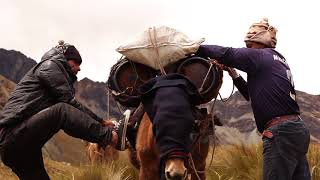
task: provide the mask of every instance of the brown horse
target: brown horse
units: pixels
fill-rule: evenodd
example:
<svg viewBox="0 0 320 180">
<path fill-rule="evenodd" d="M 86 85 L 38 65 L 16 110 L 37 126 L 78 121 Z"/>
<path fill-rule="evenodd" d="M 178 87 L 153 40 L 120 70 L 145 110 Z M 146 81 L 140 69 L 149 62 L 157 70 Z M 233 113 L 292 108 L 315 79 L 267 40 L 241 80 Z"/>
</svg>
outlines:
<svg viewBox="0 0 320 180">
<path fill-rule="evenodd" d="M 139 180 L 147 180 L 151 179 L 154 180 L 159 179 L 159 161 L 160 161 L 158 148 L 157 148 L 152 129 L 152 123 L 149 118 L 147 114 L 145 113 L 142 119 L 138 130 L 136 148 L 136 152 L 134 152 L 130 149 L 131 162 L 140 170 L 139 175 Z M 206 164 L 206 158 L 208 154 L 209 146 L 209 141 L 203 140 L 209 137 L 207 134 L 200 134 L 198 139 L 193 145 L 191 155 L 188 160 L 185 167 L 184 160 L 179 158 L 175 158 L 167 160 L 165 170 L 165 175 L 167 179 L 183 179 L 189 174 L 191 175 L 191 179 L 200 179 L 204 180 L 206 178 L 204 173 Z M 204 123 L 200 129 L 208 128 L 208 124 Z"/>
<path fill-rule="evenodd" d="M 196 137 L 191 150 L 188 160 L 186 160 L 179 158 L 171 158 L 165 161 L 165 175 L 166 179 L 171 180 L 179 180 L 186 179 L 189 175 L 192 180 L 199 180 L 197 179 L 205 180 L 206 178 L 205 174 L 206 160 L 210 144 L 207 133 L 202 133 L 201 130 L 208 130 L 209 126 L 209 119 L 211 119 L 211 111 L 206 111 L 208 112 L 207 116 L 203 119 L 199 119 L 201 123 L 199 127 L 200 131 Z M 131 163 L 140 169 L 139 174 L 139 180 L 155 180 L 159 179 L 159 169 L 160 159 L 159 150 L 156 144 L 152 128 L 152 123 L 147 114 L 145 113 L 142 118 L 138 131 L 136 141 L 136 153 L 131 148 L 129 151 L 131 159 Z M 210 93 L 211 97 L 216 98 L 221 87 L 223 74 L 221 69 L 218 69 L 217 80 L 213 89 Z M 195 84 L 199 87 L 202 87 L 202 82 L 199 84 Z"/>
</svg>

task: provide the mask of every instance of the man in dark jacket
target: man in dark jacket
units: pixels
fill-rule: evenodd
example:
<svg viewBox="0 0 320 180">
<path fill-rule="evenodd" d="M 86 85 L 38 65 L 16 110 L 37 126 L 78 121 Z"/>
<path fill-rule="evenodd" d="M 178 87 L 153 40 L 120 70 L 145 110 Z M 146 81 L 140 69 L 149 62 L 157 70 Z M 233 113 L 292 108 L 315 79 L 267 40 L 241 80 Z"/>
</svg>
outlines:
<svg viewBox="0 0 320 180">
<path fill-rule="evenodd" d="M 241 77 L 236 75 L 229 69 L 230 73 L 233 77 L 235 84 L 246 99 L 250 100 L 258 130 L 263 134 L 263 157 L 264 161 L 263 168 L 263 180 L 310 180 L 310 175 L 308 163 L 306 156 L 308 149 L 310 138 L 309 132 L 300 116 L 300 112 L 299 107 L 296 101 L 296 96 L 292 76 L 286 59 L 278 52 L 274 49 L 276 44 L 276 29 L 269 25 L 267 18 L 259 23 L 254 23 L 250 28 L 245 40 L 247 48 L 230 48 L 213 45 L 204 45 L 199 48 L 198 55 L 215 59 L 220 63 L 230 67 L 234 67 L 247 73 L 247 83 Z"/>
<path fill-rule="evenodd" d="M 11 168 L 17 174 L 19 178 L 24 180 L 49 179 L 43 163 L 43 159 L 41 150 L 44 144 L 56 133 L 61 129 L 71 136 L 92 142 L 97 143 L 104 148 L 109 144 L 115 146 L 118 150 L 123 150 L 125 146 L 125 135 L 127 122 L 131 111 L 125 111 L 125 118 L 120 120 L 113 129 L 105 126 L 110 125 L 108 121 L 100 118 L 87 108 L 75 100 L 75 91 L 72 84 L 77 80 L 76 74 L 80 71 L 81 57 L 77 49 L 73 46 L 60 41 L 58 46 L 54 47 L 43 56 L 41 61 L 29 71 L 17 85 L 15 90 L 11 95 L 3 110 L 0 115 L 0 153 L 3 163 Z"/>
</svg>

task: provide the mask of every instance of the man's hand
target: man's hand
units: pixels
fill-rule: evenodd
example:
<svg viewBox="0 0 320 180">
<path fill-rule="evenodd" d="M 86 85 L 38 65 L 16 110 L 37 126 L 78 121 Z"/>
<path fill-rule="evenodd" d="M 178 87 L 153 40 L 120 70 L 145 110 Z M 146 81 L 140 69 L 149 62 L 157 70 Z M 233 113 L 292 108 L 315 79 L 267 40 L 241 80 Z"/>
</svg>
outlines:
<svg viewBox="0 0 320 180">
<path fill-rule="evenodd" d="M 101 123 L 103 126 L 111 128 L 114 128 L 115 124 L 113 121 L 114 120 L 106 119 L 108 120 L 103 120 Z"/>
<path fill-rule="evenodd" d="M 229 74 L 232 78 L 232 79 L 236 79 L 237 78 L 240 76 L 236 71 L 235 69 L 230 67 L 226 67 L 227 70 Z"/>
<path fill-rule="evenodd" d="M 114 120 L 106 119 L 102 121 L 101 124 L 105 127 L 107 127 L 113 129 L 116 124 L 117 122 Z M 117 133 L 113 130 L 112 131 L 112 138 L 110 144 L 112 147 L 116 147 L 118 140 L 119 137 L 118 137 Z"/>
<path fill-rule="evenodd" d="M 229 75 L 233 78 L 231 79 L 235 79 L 239 77 L 240 76 L 236 71 L 234 68 L 229 67 L 222 64 L 218 63 L 218 61 L 214 59 L 210 59 L 209 62 L 210 63 L 223 70 L 228 71 Z"/>
<path fill-rule="evenodd" d="M 218 63 L 218 61 L 214 59 L 210 59 L 208 62 L 214 65 L 220 69 L 225 70 L 224 68 L 226 67 L 222 64 Z"/>
</svg>

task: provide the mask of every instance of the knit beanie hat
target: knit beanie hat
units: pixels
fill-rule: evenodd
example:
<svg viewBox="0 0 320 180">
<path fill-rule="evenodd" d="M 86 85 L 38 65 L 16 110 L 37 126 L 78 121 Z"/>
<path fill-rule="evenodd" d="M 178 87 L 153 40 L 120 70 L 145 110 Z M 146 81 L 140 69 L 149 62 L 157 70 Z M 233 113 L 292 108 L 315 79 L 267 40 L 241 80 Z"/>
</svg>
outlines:
<svg viewBox="0 0 320 180">
<path fill-rule="evenodd" d="M 62 52 L 67 60 L 73 60 L 78 63 L 80 64 L 82 63 L 82 59 L 78 50 L 72 45 L 66 43 L 62 40 L 60 40 L 59 43 L 60 44 L 56 47 L 63 51 Z"/>
<path fill-rule="evenodd" d="M 268 20 L 267 18 L 263 18 L 259 23 L 255 23 L 251 25 L 247 34 L 244 41 L 247 42 L 255 42 L 263 44 L 270 48 L 275 48 L 277 42 L 276 35 L 277 29 L 272 26 L 269 25 Z"/>
</svg>

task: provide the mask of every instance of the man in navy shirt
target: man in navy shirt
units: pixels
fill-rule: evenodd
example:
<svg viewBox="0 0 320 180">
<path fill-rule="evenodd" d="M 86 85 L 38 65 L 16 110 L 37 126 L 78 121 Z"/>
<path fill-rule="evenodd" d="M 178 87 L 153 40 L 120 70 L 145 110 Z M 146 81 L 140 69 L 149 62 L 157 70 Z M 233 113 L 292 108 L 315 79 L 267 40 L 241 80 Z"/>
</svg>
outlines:
<svg viewBox="0 0 320 180">
<path fill-rule="evenodd" d="M 231 48 L 212 45 L 204 45 L 200 47 L 197 54 L 202 57 L 216 59 L 220 63 L 229 67 L 233 67 L 247 73 L 247 82 L 240 77 L 242 76 L 237 76 L 233 70 L 229 69 L 229 74 L 233 75 L 234 83 L 247 100 L 251 100 L 251 103 L 258 131 L 263 134 L 263 157 L 264 161 L 263 168 L 263 180 L 310 180 L 310 173 L 308 163 L 306 156 L 310 140 L 310 136 L 309 132 L 300 116 L 299 106 L 296 101 L 296 94 L 290 69 L 286 60 L 281 54 L 274 49 L 276 44 L 276 29 L 268 24 L 268 19 L 263 19 L 261 22 L 253 24 L 250 28 L 245 39 L 247 48 Z"/>
</svg>

